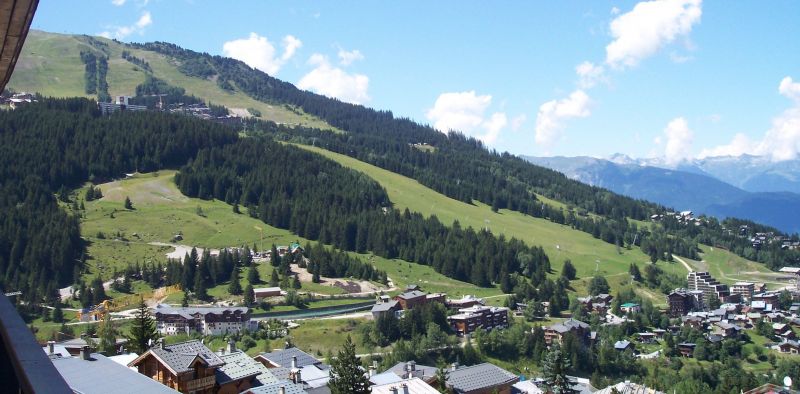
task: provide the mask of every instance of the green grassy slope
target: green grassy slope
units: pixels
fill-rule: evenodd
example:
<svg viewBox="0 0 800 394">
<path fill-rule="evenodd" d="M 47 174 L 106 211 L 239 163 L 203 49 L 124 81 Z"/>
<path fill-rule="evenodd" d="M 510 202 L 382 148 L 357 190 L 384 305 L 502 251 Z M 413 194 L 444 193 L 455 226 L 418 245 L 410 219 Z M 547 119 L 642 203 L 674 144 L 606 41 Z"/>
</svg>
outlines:
<svg viewBox="0 0 800 394">
<path fill-rule="evenodd" d="M 783 287 L 790 284 L 787 280 L 780 279 L 787 276 L 770 270 L 762 264 L 747 260 L 723 249 L 706 246 L 700 246 L 703 251 L 700 261 L 685 259 L 696 271 L 707 271 L 714 277 L 722 283 L 731 284 L 738 281 L 746 281 L 764 283 L 771 289 Z"/>
<path fill-rule="evenodd" d="M 573 283 L 578 291 L 587 284 L 589 277 L 595 274 L 596 260 L 600 260 L 598 273 L 607 277 L 610 283 L 617 285 L 630 279 L 628 273 L 629 263 L 635 263 L 643 267 L 649 259 L 638 249 L 627 250 L 622 248 L 618 254 L 615 246 L 595 239 L 589 234 L 575 230 L 567 226 L 556 224 L 547 220 L 534 218 L 514 211 L 501 210 L 495 214 L 490 207 L 480 203 L 469 204 L 449 198 L 428 188 L 414 180 L 346 156 L 318 148 L 298 145 L 302 148 L 321 154 L 336 161 L 345 166 L 362 172 L 379 182 L 387 191 L 390 199 L 398 209 L 407 209 L 427 215 L 435 215 L 446 224 L 457 220 L 464 226 L 479 228 L 487 226 L 495 233 L 518 238 L 532 245 L 541 245 L 550 257 L 554 268 L 559 270 L 565 259 L 571 259 L 583 279 Z M 660 266 L 666 271 L 684 275 L 687 271 L 677 263 L 661 263 Z"/>
<path fill-rule="evenodd" d="M 105 278 L 110 277 L 114 268 L 121 269 L 138 261 L 165 261 L 165 253 L 172 251 L 173 247 L 152 245 L 151 243 L 170 243 L 173 236 L 179 232 L 183 235 L 182 245 L 215 248 L 246 245 L 261 247 L 261 231 L 257 228 L 263 229 L 263 247 L 268 249 L 272 244 L 285 245 L 295 241 L 305 244 L 307 240 L 249 217 L 246 213 L 234 214 L 231 206 L 221 201 L 208 201 L 187 197 L 181 194 L 173 182 L 174 171 L 161 171 L 157 173 L 139 174 L 131 178 L 99 185 L 104 196 L 101 200 L 85 203 L 86 210 L 81 227 L 82 235 L 90 242 L 89 279 L 99 273 Z M 353 254 L 385 271 L 398 287 L 416 282 L 431 292 L 446 292 L 454 296 L 469 294 L 488 296 L 501 294 L 498 288 L 478 288 L 470 284 L 451 279 L 435 272 L 432 268 L 399 260 L 390 260 L 367 254 Z M 271 272 L 269 266 L 261 265 L 260 272 L 262 279 L 268 279 Z M 130 198 L 134 207 L 133 211 L 124 210 L 123 203 L 126 196 Z M 304 284 L 304 289 L 319 292 L 323 290 L 321 285 Z M 219 289 L 210 289 L 209 292 L 224 291 L 224 285 Z M 124 240 L 113 240 L 118 232 Z M 337 289 L 329 289 L 329 293 L 338 293 Z M 106 239 L 97 238 L 101 231 Z"/>
<path fill-rule="evenodd" d="M 107 77 L 110 95 L 134 95 L 136 86 L 145 80 L 145 72 L 121 57 L 123 49 L 127 49 L 132 55 L 146 60 L 150 65 L 155 76 L 173 85 L 184 88 L 187 94 L 200 97 L 215 104 L 219 104 L 244 113 L 249 107 L 261 111 L 261 118 L 281 123 L 333 130 L 327 123 L 296 108 L 282 105 L 275 105 L 258 101 L 239 91 L 229 92 L 219 88 L 214 80 L 190 77 L 178 71 L 178 62 L 163 55 L 148 51 L 128 48 L 117 42 L 95 36 L 97 40 L 108 44 L 109 60 L 109 69 Z M 93 95 L 86 95 L 84 87 L 84 66 L 80 58 L 80 51 L 85 50 L 95 50 L 83 36 L 58 34 L 32 30 L 28 36 L 8 87 L 17 91 L 39 92 L 44 95 L 61 97 L 76 96 L 96 97 Z"/>
</svg>

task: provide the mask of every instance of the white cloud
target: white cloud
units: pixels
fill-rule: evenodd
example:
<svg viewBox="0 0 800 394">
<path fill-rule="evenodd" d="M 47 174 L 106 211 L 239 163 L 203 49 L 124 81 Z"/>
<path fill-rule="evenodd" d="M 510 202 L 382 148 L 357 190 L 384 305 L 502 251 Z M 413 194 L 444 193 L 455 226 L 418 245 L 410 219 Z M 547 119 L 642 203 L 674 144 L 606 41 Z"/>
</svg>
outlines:
<svg viewBox="0 0 800 394">
<path fill-rule="evenodd" d="M 343 101 L 358 104 L 362 104 L 367 103 L 370 99 L 368 92 L 369 79 L 366 75 L 354 73 L 348 73 L 340 68 L 332 66 L 326 57 L 320 54 L 313 54 L 309 59 L 308 63 L 316 67 L 301 78 L 297 85 L 301 89 L 314 91 L 319 94 L 337 98 Z"/>
<path fill-rule="evenodd" d="M 574 68 L 579 78 L 578 85 L 584 89 L 588 89 L 594 86 L 599 82 L 605 81 L 605 71 L 603 67 L 588 61 L 585 61 Z"/>
<path fill-rule="evenodd" d="M 119 26 L 115 27 L 111 30 L 104 31 L 97 34 L 103 37 L 111 39 L 118 39 L 120 40 L 134 33 L 142 34 L 145 28 L 153 23 L 151 15 L 149 11 L 145 11 L 133 25 L 125 26 Z"/>
<path fill-rule="evenodd" d="M 116 6 L 121 6 L 125 4 L 126 0 L 112 0 L 112 4 Z"/>
<path fill-rule="evenodd" d="M 656 144 L 660 144 L 664 141 L 664 158 L 667 165 L 673 166 L 692 157 L 691 150 L 694 134 L 689 128 L 686 119 L 681 116 L 670 121 L 664 131 L 665 142 L 662 138 L 656 138 Z"/>
<path fill-rule="evenodd" d="M 794 105 L 772 119 L 772 125 L 761 140 L 753 141 L 741 134 L 737 134 L 731 142 L 727 144 L 704 150 L 700 153 L 700 157 L 719 156 L 738 156 L 744 154 L 749 154 L 769 157 L 773 161 L 793 160 L 800 156 L 800 82 L 794 82 L 792 78 L 787 76 L 779 83 L 778 93 L 791 100 Z"/>
<path fill-rule="evenodd" d="M 288 35 L 283 38 L 284 53 L 278 57 L 276 49 L 267 37 L 261 36 L 254 32 L 251 32 L 248 38 L 237 39 L 223 43 L 223 53 L 225 56 L 240 60 L 252 67 L 271 75 L 277 74 L 284 64 L 295 54 L 296 50 L 302 46 L 302 42 L 294 36 Z"/>
<path fill-rule="evenodd" d="M 679 37 L 688 35 L 695 24 L 699 22 L 702 14 L 701 5 L 702 0 L 655 0 L 640 2 L 629 12 L 620 15 L 611 22 L 610 27 L 611 34 L 614 39 L 606 48 L 606 63 L 616 68 L 620 68 L 636 66 L 640 61 L 654 54 L 663 46 L 672 42 Z"/>
<path fill-rule="evenodd" d="M 351 64 L 356 61 L 363 60 L 364 58 L 363 54 L 358 50 L 347 51 L 343 49 L 339 49 L 338 54 L 339 59 L 339 63 L 343 66 L 347 66 Z"/>
<path fill-rule="evenodd" d="M 800 82 L 794 82 L 791 77 L 788 76 L 783 79 L 779 85 L 779 93 L 784 96 L 800 104 Z"/>
<path fill-rule="evenodd" d="M 741 133 L 737 133 L 729 144 L 717 146 L 718 147 L 704 149 L 699 153 L 698 158 L 714 157 L 721 156 L 739 156 L 752 151 L 753 147 L 753 142 L 745 135 Z"/>
<path fill-rule="evenodd" d="M 550 145 L 558 139 L 563 128 L 564 121 L 571 118 L 582 118 L 590 115 L 590 110 L 589 108 L 591 101 L 589 97 L 584 91 L 579 89 L 573 92 L 566 98 L 559 100 L 552 100 L 545 103 L 540 106 L 537 116 L 535 130 L 535 140 L 537 144 Z"/>
<path fill-rule="evenodd" d="M 280 59 L 283 61 L 287 61 L 294 56 L 295 52 L 303 45 L 301 41 L 297 38 L 291 35 L 286 35 L 283 39 L 284 52 Z"/>
<path fill-rule="evenodd" d="M 615 6 L 611 8 L 610 13 L 612 15 L 617 15 L 622 11 L 617 7 Z"/>
<path fill-rule="evenodd" d="M 511 124 L 511 128 L 513 131 L 517 131 L 521 129 L 522 125 L 527 121 L 527 115 L 525 114 L 520 114 L 512 119 Z"/>
<path fill-rule="evenodd" d="M 495 112 L 486 118 L 485 113 L 492 101 L 492 95 L 477 95 L 475 91 L 466 91 L 464 92 L 453 92 L 440 94 L 433 106 L 426 113 L 426 117 L 434 123 L 434 127 L 443 132 L 447 132 L 451 130 L 459 131 L 479 139 L 490 145 L 496 141 L 500 133 L 508 124 L 508 120 L 506 114 L 502 112 Z M 512 122 L 521 124 L 521 120 L 517 117 Z"/>
</svg>

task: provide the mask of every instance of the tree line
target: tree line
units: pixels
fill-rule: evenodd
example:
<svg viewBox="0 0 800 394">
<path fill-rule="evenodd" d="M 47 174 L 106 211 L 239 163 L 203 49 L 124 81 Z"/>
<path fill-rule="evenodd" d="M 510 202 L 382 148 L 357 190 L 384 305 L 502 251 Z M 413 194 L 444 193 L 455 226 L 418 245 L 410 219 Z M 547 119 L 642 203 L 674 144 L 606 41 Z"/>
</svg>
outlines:
<svg viewBox="0 0 800 394">
<path fill-rule="evenodd" d="M 339 249 L 363 253 L 369 251 L 386 258 L 398 258 L 431 266 L 444 275 L 481 286 L 488 286 L 500 281 L 501 272 L 511 273 L 550 262 L 541 247 L 531 247 L 514 238 L 497 237 L 485 230 L 464 229 L 456 222 L 450 227 L 444 225 L 434 216 L 426 218 L 420 214 L 392 209 L 386 192 L 374 181 L 362 174 L 345 168 L 316 154 L 265 139 L 249 138 L 235 144 L 203 150 L 176 175 L 175 181 L 181 191 L 188 196 L 206 199 L 216 198 L 232 204 L 237 202 L 247 207 L 250 214 L 273 226 L 288 229 L 302 237 L 333 245 Z"/>
<path fill-rule="evenodd" d="M 153 171 L 161 168 L 181 166 L 194 156 L 200 147 L 230 143 L 237 138 L 235 132 L 220 125 L 187 117 L 150 113 L 119 113 L 103 117 L 92 99 L 54 99 L 38 97 L 39 102 L 11 111 L 0 111 L 0 286 L 4 291 L 19 290 L 28 301 L 56 300 L 57 288 L 77 282 L 86 259 L 85 245 L 80 236 L 79 221 L 60 208 L 55 192 L 76 187 L 88 181 L 101 182 L 135 171 Z M 65 192 L 61 198 L 70 199 Z"/>
</svg>

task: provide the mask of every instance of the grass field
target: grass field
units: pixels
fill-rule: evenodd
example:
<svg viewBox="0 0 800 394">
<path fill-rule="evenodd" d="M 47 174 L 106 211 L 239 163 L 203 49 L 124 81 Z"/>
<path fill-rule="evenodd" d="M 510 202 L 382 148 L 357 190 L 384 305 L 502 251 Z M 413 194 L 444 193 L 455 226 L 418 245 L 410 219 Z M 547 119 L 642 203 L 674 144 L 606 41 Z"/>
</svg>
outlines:
<svg viewBox="0 0 800 394">
<path fill-rule="evenodd" d="M 261 248 L 261 229 L 263 229 L 263 248 L 296 242 L 304 244 L 308 241 L 287 231 L 275 228 L 245 214 L 234 214 L 230 205 L 220 201 L 205 201 L 184 196 L 173 183 L 174 171 L 161 171 L 157 173 L 139 174 L 127 179 L 99 185 L 104 197 L 100 200 L 85 203 L 86 209 L 81 228 L 83 236 L 90 242 L 89 251 L 91 258 L 88 262 L 90 270 L 87 279 L 99 274 L 108 279 L 116 266 L 119 271 L 136 262 L 165 261 L 165 255 L 173 247 L 153 245 L 148 243 L 170 243 L 173 236 L 180 232 L 183 237 L 181 244 L 200 247 L 217 248 L 244 244 Z M 353 254 L 387 272 L 397 287 L 418 283 L 430 292 L 446 292 L 454 296 L 469 294 L 488 296 L 501 294 L 497 288 L 481 288 L 445 277 L 429 267 L 398 260 L 391 260 L 368 254 Z M 304 282 L 302 291 L 331 294 L 342 293 L 340 289 Z M 269 281 L 272 267 L 262 263 L 258 268 L 262 281 Z M 213 295 L 225 295 L 226 284 L 208 290 Z M 126 196 L 131 199 L 135 210 L 125 210 L 123 204 Z M 183 294 L 174 294 L 167 301 L 179 303 Z M 241 273 L 242 285 L 246 284 L 245 273 Z M 105 239 L 98 239 L 98 233 L 103 233 Z M 114 239 L 118 232 L 122 240 Z M 78 195 L 83 196 L 83 190 L 79 190 Z"/>
<path fill-rule="evenodd" d="M 537 219 L 514 211 L 504 210 L 494 213 L 487 205 L 477 202 L 469 204 L 449 198 L 426 187 L 414 180 L 357 160 L 350 157 L 314 147 L 297 145 L 302 148 L 321 154 L 345 166 L 364 173 L 379 182 L 386 190 L 395 208 L 402 210 L 406 208 L 427 215 L 436 215 L 443 223 L 451 223 L 457 219 L 463 227 L 470 226 L 474 228 L 488 227 L 496 234 L 502 234 L 520 239 L 531 245 L 541 245 L 550 257 L 553 267 L 558 270 L 567 258 L 571 259 L 577 269 L 579 277 L 585 278 L 573 285 L 579 288 L 586 285 L 589 277 L 595 274 L 595 267 L 599 266 L 597 273 L 607 277 L 612 284 L 629 279 L 628 269 L 631 262 L 643 266 L 649 259 L 638 249 L 627 250 L 622 248 L 618 254 L 616 247 L 596 239 L 586 233 L 575 230 L 567 226 L 556 224 L 544 219 Z M 685 269 L 677 264 L 661 264 L 664 271 L 685 274 Z"/>
<path fill-rule="evenodd" d="M 780 278 L 787 276 L 770 270 L 762 264 L 747 260 L 732 253 L 727 250 L 701 245 L 702 252 L 700 261 L 685 259 L 696 271 L 707 271 L 722 283 L 731 284 L 738 281 L 746 281 L 764 283 L 771 289 L 783 287 L 791 283 Z"/>
<path fill-rule="evenodd" d="M 241 109 L 253 108 L 261 111 L 261 118 L 279 123 L 333 130 L 335 129 L 322 120 L 304 112 L 297 108 L 265 103 L 254 99 L 239 90 L 229 92 L 222 89 L 212 80 L 186 76 L 177 69 L 177 64 L 163 55 L 148 51 L 124 47 L 120 44 L 104 38 L 95 38 L 108 44 L 109 54 L 109 68 L 106 79 L 109 84 L 109 95 L 134 95 L 136 86 L 145 81 L 146 73 L 120 56 L 124 48 L 137 57 L 145 59 L 150 65 L 155 76 L 173 85 L 184 88 L 187 95 L 195 95 L 215 104 Z M 80 52 L 94 50 L 82 37 L 31 30 L 28 35 L 18 62 L 8 86 L 17 91 L 38 92 L 46 96 L 67 97 L 80 96 L 96 98 L 85 93 L 84 65 L 80 58 Z"/>
</svg>

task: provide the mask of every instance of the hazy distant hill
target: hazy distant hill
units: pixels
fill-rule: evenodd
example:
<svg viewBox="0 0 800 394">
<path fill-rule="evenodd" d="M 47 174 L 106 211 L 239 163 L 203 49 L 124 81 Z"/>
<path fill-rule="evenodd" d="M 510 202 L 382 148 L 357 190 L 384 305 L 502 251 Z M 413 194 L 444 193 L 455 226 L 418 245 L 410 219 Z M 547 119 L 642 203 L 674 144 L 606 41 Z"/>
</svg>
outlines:
<svg viewBox="0 0 800 394">
<path fill-rule="evenodd" d="M 730 158 L 713 158 L 683 166 L 676 170 L 643 165 L 637 161 L 619 156 L 613 157 L 614 161 L 581 156 L 577 157 L 524 157 L 530 162 L 559 171 L 571 178 L 593 185 L 607 188 L 618 193 L 655 202 L 681 210 L 690 210 L 720 217 L 736 216 L 771 225 L 788 232 L 800 232 L 800 194 L 785 192 L 751 192 L 722 181 L 705 172 L 702 168 L 734 178 L 725 171 L 736 173 L 756 174 L 758 170 L 770 171 L 768 163 L 761 162 L 761 166 L 742 164 L 747 162 L 759 164 L 758 158 L 749 157 L 741 161 L 731 160 L 720 160 Z M 741 183 L 753 186 L 759 185 L 767 189 L 778 190 L 796 187 L 788 181 L 783 181 L 785 174 L 774 176 L 768 179 L 752 174 Z"/>
</svg>

